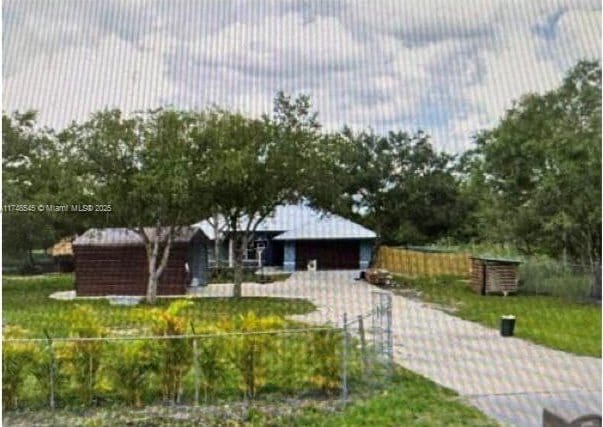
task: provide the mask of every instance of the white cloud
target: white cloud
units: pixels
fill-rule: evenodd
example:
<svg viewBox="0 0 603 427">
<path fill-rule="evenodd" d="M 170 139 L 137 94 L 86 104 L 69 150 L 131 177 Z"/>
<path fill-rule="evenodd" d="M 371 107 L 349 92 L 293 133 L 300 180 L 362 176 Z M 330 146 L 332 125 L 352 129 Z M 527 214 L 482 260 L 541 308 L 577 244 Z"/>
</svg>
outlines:
<svg viewBox="0 0 603 427">
<path fill-rule="evenodd" d="M 600 58 L 601 52 L 601 46 L 600 42 L 601 34 L 601 10 L 578 10 L 576 11 L 569 11 L 560 17 L 558 24 L 557 39 L 555 44 L 557 53 L 555 56 L 561 67 L 566 68 L 570 67 L 579 59 L 593 59 Z M 592 42 L 598 39 L 599 43 Z"/>
<path fill-rule="evenodd" d="M 191 0 L 109 0 L 102 2 L 23 0 L 6 0 L 3 7 L 4 110 L 36 108 L 47 125 L 60 126 L 109 105 L 128 111 L 165 105 L 202 109 L 214 104 L 255 115 L 271 111 L 272 98 L 277 90 L 309 93 L 325 127 L 335 130 L 346 124 L 358 129 L 370 127 L 378 131 L 401 128 L 412 131 L 420 127 L 432 135 L 434 144 L 456 151 L 470 144 L 470 135 L 481 128 L 494 125 L 514 99 L 529 91 L 546 91 L 559 83 L 565 71 L 583 57 L 601 58 L 600 4 L 595 1 L 565 0 L 504 1 L 491 0 L 377 1 L 322 2 L 286 1 L 247 2 L 235 0 L 208 3 Z"/>
<path fill-rule="evenodd" d="M 126 112 L 156 107 L 162 104 L 162 97 L 168 97 L 173 88 L 166 75 L 166 68 L 162 56 L 156 54 L 162 50 L 161 37 L 149 37 L 143 41 L 143 49 L 137 49 L 130 43 L 115 36 L 108 36 L 93 47 L 70 47 L 58 52 L 38 55 L 31 61 L 24 65 L 20 72 L 4 79 L 4 110 L 18 110 L 34 109 L 39 111 L 39 118 L 42 123 L 58 127 L 67 125 L 71 120 L 82 120 L 88 118 L 91 112 L 104 108 L 120 108 Z"/>
</svg>

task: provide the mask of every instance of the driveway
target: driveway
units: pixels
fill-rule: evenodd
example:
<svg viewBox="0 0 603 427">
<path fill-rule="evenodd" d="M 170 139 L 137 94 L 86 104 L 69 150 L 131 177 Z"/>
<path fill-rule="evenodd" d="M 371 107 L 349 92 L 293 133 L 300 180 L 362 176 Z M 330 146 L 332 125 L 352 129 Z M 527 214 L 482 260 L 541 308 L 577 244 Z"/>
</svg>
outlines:
<svg viewBox="0 0 603 427">
<path fill-rule="evenodd" d="M 521 426 L 541 426 L 542 408 L 547 407 L 577 413 L 601 412 L 601 359 L 578 356 L 542 347 L 517 338 L 500 336 L 498 331 L 449 315 L 424 303 L 400 296 L 393 296 L 393 327 L 394 359 L 397 363 L 457 392 L 478 408 L 504 425 Z M 284 282 L 269 284 L 244 284 L 243 295 L 304 298 L 313 302 L 318 307 L 315 312 L 293 318 L 313 323 L 341 325 L 344 312 L 349 319 L 371 311 L 371 292 L 379 289 L 361 281 L 356 281 L 359 271 L 320 271 L 316 272 L 297 272 Z M 551 321 L 559 321 L 552 312 Z M 229 293 L 225 287 L 222 292 Z"/>
</svg>

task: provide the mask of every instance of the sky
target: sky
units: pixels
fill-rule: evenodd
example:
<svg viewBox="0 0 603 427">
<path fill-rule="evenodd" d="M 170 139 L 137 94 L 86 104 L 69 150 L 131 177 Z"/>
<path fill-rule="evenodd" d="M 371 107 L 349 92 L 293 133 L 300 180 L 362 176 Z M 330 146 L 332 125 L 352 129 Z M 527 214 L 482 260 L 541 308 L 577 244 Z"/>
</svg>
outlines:
<svg viewBox="0 0 603 427">
<path fill-rule="evenodd" d="M 317 1 L 89 0 L 3 0 L 2 5 L 2 99 L 4 112 L 37 110 L 39 124 L 59 129 L 74 121 L 85 121 L 94 111 L 116 107 L 128 112 L 164 107 L 202 110 L 215 105 L 255 117 L 271 111 L 275 93 L 280 89 L 290 94 L 308 93 L 325 129 L 337 130 L 346 125 L 354 129 L 384 133 L 391 130 L 426 131 L 437 148 L 456 153 L 470 147 L 474 133 L 495 126 L 512 102 L 527 92 L 544 92 L 559 85 L 566 71 L 581 59 L 601 59 L 601 1 L 537 0 L 421 0 Z"/>
</svg>

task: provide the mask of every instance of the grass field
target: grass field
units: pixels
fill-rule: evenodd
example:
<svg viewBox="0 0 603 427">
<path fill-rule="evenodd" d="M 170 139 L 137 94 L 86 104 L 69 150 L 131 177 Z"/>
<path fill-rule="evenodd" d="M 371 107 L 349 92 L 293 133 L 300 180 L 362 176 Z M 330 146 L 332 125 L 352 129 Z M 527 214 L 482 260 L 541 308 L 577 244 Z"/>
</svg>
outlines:
<svg viewBox="0 0 603 427">
<path fill-rule="evenodd" d="M 417 290 L 421 299 L 446 306 L 451 313 L 462 318 L 498 329 L 501 315 L 512 314 L 517 317 L 515 335 L 549 347 L 582 355 L 601 357 L 601 305 L 591 303 L 581 303 L 557 297 L 525 294 L 511 295 L 504 297 L 495 295 L 483 296 L 474 293 L 469 287 L 467 281 L 459 278 L 445 276 L 430 278 L 411 278 L 396 275 L 396 281 L 403 287 L 396 292 L 405 288 Z"/>
<path fill-rule="evenodd" d="M 411 425 L 416 426 L 491 426 L 496 425 L 477 410 L 469 406 L 453 392 L 443 388 L 416 374 L 399 368 L 391 380 L 382 378 L 376 386 L 353 380 L 350 385 L 350 400 L 344 409 L 339 406 L 338 393 L 331 397 L 308 395 L 290 399 L 274 398 L 264 392 L 253 404 L 236 399 L 224 403 L 214 402 L 207 406 L 196 407 L 183 405 L 171 407 L 152 405 L 142 409 L 135 409 L 117 404 L 98 408 L 77 406 L 77 396 L 69 389 L 67 394 L 59 392 L 61 410 L 49 411 L 44 409 L 44 392 L 27 379 L 25 395 L 36 401 L 38 410 L 4 411 L 3 420 L 6 425 L 25 426 L 49 422 L 53 425 L 105 426 L 114 425 L 153 426 L 192 426 L 197 425 L 220 426 L 362 426 L 370 425 L 389 426 Z M 54 337 L 66 335 L 70 330 L 65 320 L 71 311 L 82 305 L 92 307 L 101 314 L 105 326 L 116 329 L 143 327 L 144 312 L 150 310 L 149 306 L 125 307 L 110 306 L 105 300 L 91 300 L 84 302 L 51 300 L 47 296 L 53 292 L 72 289 L 72 278 L 69 274 L 31 277 L 3 277 L 3 321 L 5 325 L 18 325 L 29 330 L 35 336 L 41 336 L 46 329 Z M 305 313 L 315 308 L 305 300 L 262 298 L 243 298 L 239 300 L 227 298 L 194 300 L 194 307 L 188 314 L 193 321 L 209 322 L 252 310 L 261 315 Z M 301 342 L 291 344 L 292 359 L 298 359 L 306 349 L 300 349 Z M 159 306 L 167 306 L 170 301 L 160 300 Z M 104 399 L 112 399 L 104 390 Z M 277 365 L 276 361 L 268 367 L 272 369 Z M 284 356 L 281 349 L 278 361 Z M 112 372 L 101 370 L 103 375 Z"/>
<path fill-rule="evenodd" d="M 358 399 L 341 412 L 328 415 L 310 410 L 303 411 L 294 417 L 284 421 L 281 425 L 302 426 L 340 427 L 391 426 L 415 426 L 419 427 L 442 426 L 475 426 L 485 427 L 499 425 L 475 409 L 465 404 L 457 394 L 409 371 L 399 369 L 390 386 L 376 395 L 363 399 Z"/>
<path fill-rule="evenodd" d="M 117 425 L 165 427 L 221 426 L 286 427 L 364 427 L 369 426 L 464 427 L 468 426 L 493 427 L 498 425 L 476 409 L 466 404 L 453 392 L 441 387 L 418 375 L 400 368 L 387 386 L 374 390 L 353 394 L 348 404 L 343 409 L 339 398 L 319 399 L 303 398 L 284 402 L 262 399 L 250 403 L 238 402 L 198 407 L 184 406 L 165 407 L 150 407 L 140 410 L 121 408 L 90 409 L 85 412 L 68 410 L 27 412 L 28 413 L 10 412 L 4 414 L 4 421 L 10 426 L 28 426 L 33 424 L 68 425 L 107 427 Z"/>
<path fill-rule="evenodd" d="M 147 321 L 145 314 L 150 308 L 143 304 L 135 307 L 113 306 L 103 299 L 96 300 L 58 301 L 47 297 L 55 291 L 73 290 L 73 277 L 69 274 L 61 275 L 46 275 L 26 277 L 4 277 L 2 283 L 3 311 L 3 324 L 18 325 L 30 331 L 32 336 L 43 337 L 45 329 L 53 337 L 63 337 L 68 333 L 69 327 L 66 320 L 74 309 L 79 306 L 88 306 L 101 313 L 104 326 L 118 332 L 123 329 L 141 329 Z M 315 310 L 314 305 L 303 299 L 283 299 L 275 298 L 248 297 L 239 299 L 226 298 L 192 299 L 194 306 L 186 312 L 190 322 L 196 323 L 209 322 L 253 311 L 259 316 L 303 314 Z M 166 307 L 172 300 L 159 298 L 156 307 Z"/>
</svg>

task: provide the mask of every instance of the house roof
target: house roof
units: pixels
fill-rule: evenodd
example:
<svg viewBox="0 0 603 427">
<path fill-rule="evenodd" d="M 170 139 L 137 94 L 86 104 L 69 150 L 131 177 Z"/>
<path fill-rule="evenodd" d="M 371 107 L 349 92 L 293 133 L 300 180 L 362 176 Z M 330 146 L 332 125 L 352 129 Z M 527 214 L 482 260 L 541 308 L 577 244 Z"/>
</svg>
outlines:
<svg viewBox="0 0 603 427">
<path fill-rule="evenodd" d="M 269 232 L 280 233 L 273 240 L 348 239 L 372 239 L 377 236 L 374 232 L 349 220 L 334 214 L 322 212 L 305 204 L 280 205 L 276 208 L 273 214 L 262 221 L 257 227 L 256 232 Z M 211 240 L 215 239 L 214 229 L 206 219 L 193 226 L 200 228 Z"/>
<path fill-rule="evenodd" d="M 377 235 L 372 231 L 351 221 L 333 214 L 329 214 L 316 220 L 304 223 L 293 229 L 285 232 L 275 237 L 274 240 L 307 240 L 330 239 L 374 239 Z"/>
<path fill-rule="evenodd" d="M 82 246 L 89 245 L 93 246 L 102 245 L 110 246 L 117 245 L 142 245 L 143 241 L 140 235 L 131 229 L 127 228 L 91 228 L 77 238 L 73 241 L 73 246 Z M 199 228 L 186 226 L 181 228 L 173 240 L 175 242 L 188 242 L 195 234 L 199 232 Z M 145 231 L 148 236 L 152 238 L 156 237 L 157 227 L 145 227 Z M 166 228 L 159 228 L 160 237 L 166 230 Z"/>
</svg>

